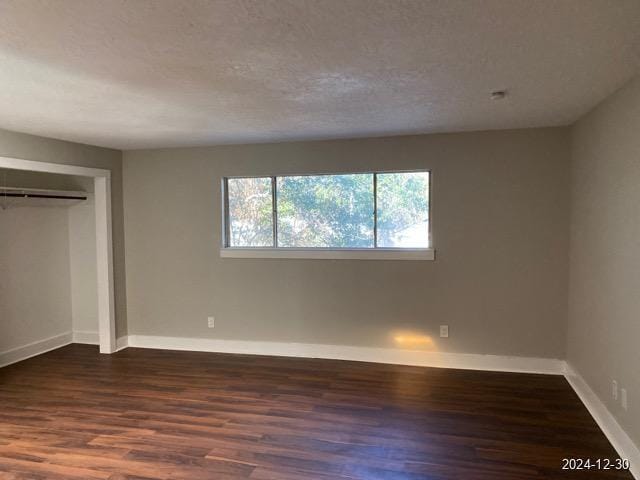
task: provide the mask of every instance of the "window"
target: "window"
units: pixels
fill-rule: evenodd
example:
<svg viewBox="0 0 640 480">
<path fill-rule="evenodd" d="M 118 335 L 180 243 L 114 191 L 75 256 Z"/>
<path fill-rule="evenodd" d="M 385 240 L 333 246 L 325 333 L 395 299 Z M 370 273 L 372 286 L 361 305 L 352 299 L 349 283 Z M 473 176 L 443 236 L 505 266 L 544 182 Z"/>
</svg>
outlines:
<svg viewBox="0 0 640 480">
<path fill-rule="evenodd" d="M 234 178 L 227 181 L 228 229 L 228 238 L 229 246 L 240 247 L 274 247 L 273 224 L 273 209 L 272 178 Z"/>
<path fill-rule="evenodd" d="M 381 247 L 412 248 L 429 248 L 429 174 L 424 172 L 410 172 L 408 173 L 385 173 L 377 174 L 377 207 L 376 211 L 377 219 L 377 245 Z"/>
<path fill-rule="evenodd" d="M 404 258 L 388 254 L 395 252 L 414 252 L 406 258 L 433 259 L 430 241 L 430 173 L 426 171 L 320 175 L 228 178 L 224 179 L 225 226 L 223 256 L 261 257 L 330 258 Z"/>
<path fill-rule="evenodd" d="M 278 247 L 362 248 L 374 248 L 374 192 L 372 175 L 353 174 L 344 175 L 292 176 L 276 178 L 277 195 Z"/>
</svg>

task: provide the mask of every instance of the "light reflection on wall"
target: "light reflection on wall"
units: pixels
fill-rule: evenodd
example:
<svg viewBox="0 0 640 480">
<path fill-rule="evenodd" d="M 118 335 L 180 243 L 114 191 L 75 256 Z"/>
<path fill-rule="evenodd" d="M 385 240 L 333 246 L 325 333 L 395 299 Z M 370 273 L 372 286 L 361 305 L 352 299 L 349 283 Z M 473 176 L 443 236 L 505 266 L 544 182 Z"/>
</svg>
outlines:
<svg viewBox="0 0 640 480">
<path fill-rule="evenodd" d="M 437 350 L 435 343 L 431 337 L 415 331 L 398 331 L 392 333 L 392 338 L 395 345 L 400 348 L 411 350 L 422 350 L 433 351 Z"/>
</svg>

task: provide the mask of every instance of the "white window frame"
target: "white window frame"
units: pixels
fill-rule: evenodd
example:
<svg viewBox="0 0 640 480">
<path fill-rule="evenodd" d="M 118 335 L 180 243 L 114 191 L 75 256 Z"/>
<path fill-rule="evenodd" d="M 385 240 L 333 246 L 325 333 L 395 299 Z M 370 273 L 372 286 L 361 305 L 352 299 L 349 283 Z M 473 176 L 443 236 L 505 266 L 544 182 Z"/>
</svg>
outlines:
<svg viewBox="0 0 640 480">
<path fill-rule="evenodd" d="M 222 244 L 220 248 L 220 257 L 225 258 L 270 259 L 315 259 L 338 260 L 435 260 L 435 251 L 433 246 L 432 215 L 432 208 L 431 199 L 432 195 L 433 175 L 430 169 L 418 169 L 414 170 L 402 170 L 318 173 L 263 175 L 227 176 L 222 178 L 221 185 L 222 213 Z M 270 178 L 274 186 L 276 177 L 366 174 L 374 176 L 374 208 L 377 209 L 377 182 L 376 175 L 391 173 L 419 173 L 429 173 L 429 217 L 428 232 L 429 248 L 391 248 L 374 246 L 370 248 L 332 248 L 310 247 L 305 248 L 295 247 L 235 247 L 229 246 L 228 179 Z M 274 241 L 277 245 L 277 213 L 276 192 L 273 186 L 272 191 L 273 219 L 273 231 Z M 377 236 L 377 217 L 374 212 L 374 236 Z"/>
</svg>

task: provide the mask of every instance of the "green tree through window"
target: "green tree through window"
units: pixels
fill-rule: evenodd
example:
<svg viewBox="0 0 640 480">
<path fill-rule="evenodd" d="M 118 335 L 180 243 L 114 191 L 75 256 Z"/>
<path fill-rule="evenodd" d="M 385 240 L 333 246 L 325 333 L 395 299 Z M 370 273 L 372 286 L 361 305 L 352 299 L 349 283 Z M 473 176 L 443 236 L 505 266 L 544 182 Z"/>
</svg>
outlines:
<svg viewBox="0 0 640 480">
<path fill-rule="evenodd" d="M 383 173 L 377 174 L 377 239 L 379 247 L 412 248 L 427 248 L 429 244 L 429 172 L 403 172 L 401 173 Z"/>
<path fill-rule="evenodd" d="M 373 174 L 353 174 L 347 175 L 294 176 L 277 178 L 278 245 L 284 247 L 320 247 L 351 248 L 370 248 L 374 246 L 374 223 Z"/>
<path fill-rule="evenodd" d="M 229 246 L 236 247 L 274 247 L 273 236 L 273 221 L 272 184 L 271 177 L 262 178 L 232 178 L 227 180 L 227 184 L 229 227 Z"/>
</svg>

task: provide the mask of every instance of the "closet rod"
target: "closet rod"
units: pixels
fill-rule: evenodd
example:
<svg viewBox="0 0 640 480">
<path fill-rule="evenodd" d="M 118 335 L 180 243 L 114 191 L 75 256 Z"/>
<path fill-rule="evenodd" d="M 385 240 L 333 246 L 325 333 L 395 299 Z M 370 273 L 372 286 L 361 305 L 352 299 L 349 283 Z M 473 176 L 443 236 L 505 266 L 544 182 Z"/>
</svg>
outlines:
<svg viewBox="0 0 640 480">
<path fill-rule="evenodd" d="M 30 198 L 56 199 L 71 200 L 87 200 L 87 196 L 70 196 L 60 195 L 44 194 L 22 193 L 14 193 L 4 192 L 0 191 L 0 197 Z"/>
</svg>

